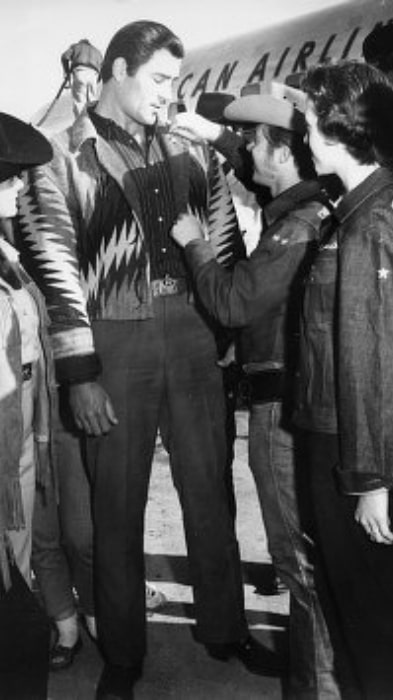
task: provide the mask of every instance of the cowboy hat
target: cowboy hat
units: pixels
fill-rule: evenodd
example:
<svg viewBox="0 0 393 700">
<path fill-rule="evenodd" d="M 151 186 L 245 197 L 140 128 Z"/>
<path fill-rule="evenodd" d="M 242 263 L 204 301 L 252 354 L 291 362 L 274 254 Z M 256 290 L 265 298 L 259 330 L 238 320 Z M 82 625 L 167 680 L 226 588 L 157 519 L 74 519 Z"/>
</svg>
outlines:
<svg viewBox="0 0 393 700">
<path fill-rule="evenodd" d="M 265 93 L 258 94 L 247 94 L 231 102 L 224 110 L 224 116 L 228 121 L 237 122 L 259 124 L 265 124 L 273 126 L 278 126 L 304 135 L 306 128 L 304 114 L 295 106 L 291 100 L 284 97 L 278 97 Z"/>
</svg>

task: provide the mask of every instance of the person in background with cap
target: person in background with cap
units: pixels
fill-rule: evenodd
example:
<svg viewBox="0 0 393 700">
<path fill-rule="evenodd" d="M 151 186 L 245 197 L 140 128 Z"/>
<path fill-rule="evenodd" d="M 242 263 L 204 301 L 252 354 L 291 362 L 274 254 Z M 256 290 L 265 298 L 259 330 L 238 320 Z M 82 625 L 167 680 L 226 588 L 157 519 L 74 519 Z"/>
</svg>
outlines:
<svg viewBox="0 0 393 700">
<path fill-rule="evenodd" d="M 338 665 L 352 698 L 370 700 L 391 700 L 393 684 L 393 542 L 392 519 L 393 453 L 393 85 L 382 72 L 364 62 L 353 62 L 311 68 L 305 78 L 304 89 L 308 97 L 306 115 L 309 142 L 317 172 L 322 175 L 335 173 L 343 183 L 344 193 L 334 210 L 335 225 L 327 229 L 306 281 L 301 326 L 299 389 L 294 419 L 305 430 L 310 464 L 310 479 L 319 545 L 331 603 L 326 608 Z"/>
<path fill-rule="evenodd" d="M 61 60 L 65 76 L 68 79 L 71 90 L 74 116 L 75 118 L 82 112 L 86 105 L 94 102 L 98 99 L 99 93 L 99 84 L 100 72 L 103 59 L 101 52 L 86 39 L 83 39 L 71 45 L 62 55 Z"/>
<path fill-rule="evenodd" d="M 298 322 L 302 291 L 302 279 L 315 253 L 322 217 L 327 214 L 326 199 L 315 176 L 308 146 L 304 144 L 305 126 L 304 115 L 288 100 L 260 94 L 241 97 L 227 106 L 223 114 L 229 121 L 242 123 L 253 129 L 253 136 L 249 135 L 248 151 L 253 160 L 255 184 L 270 188 L 272 200 L 263 210 L 263 230 L 258 245 L 249 258 L 236 264 L 233 270 L 226 270 L 217 265 L 209 242 L 205 240 L 197 221 L 183 215 L 173 230 L 173 237 L 183 247 L 201 299 L 208 311 L 225 326 L 240 329 L 241 361 L 250 385 L 249 453 L 250 467 L 254 476 L 267 533 L 269 550 L 278 575 L 290 590 L 289 652 L 290 660 L 288 697 L 318 700 L 339 698 L 340 694 L 335 677 L 332 650 L 326 625 L 316 592 L 313 571 L 314 558 L 309 499 L 305 473 L 303 438 L 292 425 L 293 388 L 298 355 Z M 216 146 L 226 138 L 235 144 L 235 135 L 223 132 L 223 128 L 194 115 L 181 114 L 176 129 L 183 135 L 208 136 Z"/>
<path fill-rule="evenodd" d="M 53 363 L 47 331 L 48 321 L 43 298 L 35 285 L 19 262 L 19 256 L 11 241 L 4 238 L 4 231 L 0 235 L 0 695 L 8 700 L 46 699 L 49 643 L 49 629 L 47 620 L 40 611 L 31 591 L 31 558 L 32 524 L 36 484 L 46 487 L 53 477 L 52 420 L 55 408 L 55 385 Z M 46 138 L 30 125 L 8 114 L 0 113 L 0 219 L 8 222 L 17 214 L 16 201 L 23 184 L 20 177 L 22 170 L 48 162 L 52 156 L 52 148 Z M 4 230 L 11 231 L 8 225 Z"/>
<path fill-rule="evenodd" d="M 61 63 L 63 70 L 63 80 L 59 89 L 53 100 L 43 113 L 39 113 L 35 118 L 36 125 L 48 135 L 60 131 L 70 125 L 84 109 L 86 105 L 98 99 L 100 88 L 100 70 L 103 58 L 101 52 L 85 38 L 70 45 L 61 56 Z M 65 93 L 65 89 L 69 89 L 69 93 Z"/>
</svg>

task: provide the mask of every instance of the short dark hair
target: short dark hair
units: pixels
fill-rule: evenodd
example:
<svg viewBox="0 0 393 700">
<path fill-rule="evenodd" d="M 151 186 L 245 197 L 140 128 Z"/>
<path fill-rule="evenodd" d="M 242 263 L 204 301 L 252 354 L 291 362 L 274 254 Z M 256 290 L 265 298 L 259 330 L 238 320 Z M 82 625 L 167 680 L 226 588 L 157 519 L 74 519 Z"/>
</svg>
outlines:
<svg viewBox="0 0 393 700">
<path fill-rule="evenodd" d="M 343 144 L 351 155 L 361 164 L 377 163 L 391 167 L 393 163 L 393 86 L 382 72 L 373 66 L 359 61 L 346 61 L 333 64 L 317 66 L 309 69 L 302 86 L 312 103 L 317 116 L 318 128 L 325 137 Z"/>
<path fill-rule="evenodd" d="M 101 70 L 101 78 L 105 84 L 112 76 L 112 66 L 115 59 L 122 56 L 126 61 L 128 74 L 133 76 L 139 67 L 149 61 L 156 50 L 166 49 L 174 56 L 180 59 L 184 58 L 184 48 L 180 39 L 166 26 L 156 22 L 145 20 L 128 23 L 114 35 L 107 48 Z"/>
<path fill-rule="evenodd" d="M 301 179 L 313 179 L 316 175 L 313 163 L 311 151 L 302 134 L 279 126 L 269 125 L 263 124 L 263 132 L 267 141 L 274 149 L 284 145 L 288 147 L 293 155 L 298 172 Z"/>
</svg>

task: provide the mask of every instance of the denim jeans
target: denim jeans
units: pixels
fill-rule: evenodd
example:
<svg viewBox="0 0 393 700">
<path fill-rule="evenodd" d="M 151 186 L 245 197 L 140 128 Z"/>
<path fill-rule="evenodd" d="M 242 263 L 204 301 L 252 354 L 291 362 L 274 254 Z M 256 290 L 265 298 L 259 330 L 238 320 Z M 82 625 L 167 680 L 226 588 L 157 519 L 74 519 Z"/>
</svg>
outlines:
<svg viewBox="0 0 393 700">
<path fill-rule="evenodd" d="M 303 460 L 302 445 L 296 432 L 283 424 L 282 403 L 253 403 L 250 412 L 249 435 L 249 461 L 256 485 L 267 535 L 269 551 L 277 573 L 290 591 L 289 644 L 290 656 L 290 697 L 314 700 L 332 700 L 340 697 L 333 670 L 333 654 L 325 621 L 315 591 L 313 569 L 313 545 L 311 535 L 310 502 L 308 498 L 307 476 Z"/>
<path fill-rule="evenodd" d="M 60 392 L 60 409 L 61 417 L 57 416 L 55 424 L 55 445 L 57 456 L 57 468 L 58 496 L 53 482 L 43 491 L 38 488 L 34 515 L 32 565 L 48 615 L 55 620 L 62 620 L 74 614 L 75 610 L 73 587 L 76 590 L 82 612 L 88 615 L 94 615 L 93 587 L 93 529 L 90 502 L 90 487 L 85 469 L 80 437 L 72 423 L 67 404 L 67 397 Z"/>
</svg>

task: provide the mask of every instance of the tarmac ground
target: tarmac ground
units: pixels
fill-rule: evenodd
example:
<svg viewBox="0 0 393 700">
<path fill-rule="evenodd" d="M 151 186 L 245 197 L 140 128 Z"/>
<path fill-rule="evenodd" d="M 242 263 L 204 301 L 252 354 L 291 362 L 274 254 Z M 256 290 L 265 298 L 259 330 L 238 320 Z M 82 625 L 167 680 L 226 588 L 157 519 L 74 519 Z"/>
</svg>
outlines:
<svg viewBox="0 0 393 700">
<path fill-rule="evenodd" d="M 236 660 L 222 662 L 211 659 L 203 647 L 192 639 L 194 624 L 192 594 L 188 576 L 186 552 L 180 507 L 171 478 L 167 454 L 158 440 L 152 474 L 146 518 L 145 548 L 147 578 L 166 595 L 168 602 L 163 609 L 148 617 L 148 648 L 143 677 L 135 686 L 135 700 L 282 700 L 282 684 L 281 679 L 252 675 Z M 233 473 L 237 505 L 236 527 L 242 562 L 247 619 L 251 633 L 264 645 L 284 655 L 287 643 L 288 593 L 272 594 L 273 571 L 267 549 L 265 531 L 247 458 L 247 412 L 240 411 L 236 413 L 237 427 Z M 70 669 L 50 674 L 48 700 L 94 700 L 96 686 L 104 663 L 95 644 L 82 628 L 83 647 Z"/>
</svg>

